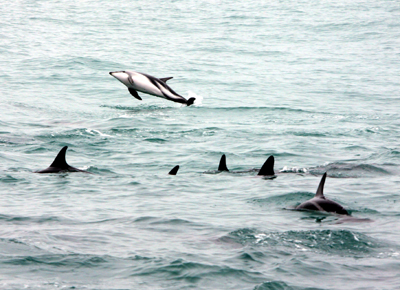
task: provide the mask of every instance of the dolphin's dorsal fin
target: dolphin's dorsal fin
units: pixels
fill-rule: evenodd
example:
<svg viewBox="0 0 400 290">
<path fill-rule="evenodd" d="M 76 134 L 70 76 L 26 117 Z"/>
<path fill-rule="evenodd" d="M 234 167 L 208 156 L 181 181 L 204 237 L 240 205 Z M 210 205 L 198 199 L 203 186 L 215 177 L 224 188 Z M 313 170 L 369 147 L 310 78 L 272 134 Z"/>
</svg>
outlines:
<svg viewBox="0 0 400 290">
<path fill-rule="evenodd" d="M 325 181 L 327 174 L 326 172 L 325 172 L 321 180 L 316 193 L 315 197 L 319 197 L 324 198 L 323 190 Z"/>
<path fill-rule="evenodd" d="M 221 157 L 218 169 L 218 171 L 229 171 L 226 164 L 226 157 L 224 153 Z"/>
<path fill-rule="evenodd" d="M 174 77 L 167 77 L 165 78 L 160 78 L 160 80 L 166 83 L 167 81 L 173 78 Z"/>
<path fill-rule="evenodd" d="M 179 165 L 177 165 L 167 174 L 172 175 L 176 175 L 179 169 Z"/>
<path fill-rule="evenodd" d="M 259 172 L 258 175 L 264 176 L 265 175 L 275 175 L 274 170 L 274 157 L 271 155 L 265 162 Z"/>
<path fill-rule="evenodd" d="M 69 166 L 66 161 L 66 152 L 68 148 L 68 146 L 64 146 L 60 151 L 56 157 L 53 162 L 50 166 L 51 167 L 55 167 L 63 169 L 67 169 Z"/>
</svg>

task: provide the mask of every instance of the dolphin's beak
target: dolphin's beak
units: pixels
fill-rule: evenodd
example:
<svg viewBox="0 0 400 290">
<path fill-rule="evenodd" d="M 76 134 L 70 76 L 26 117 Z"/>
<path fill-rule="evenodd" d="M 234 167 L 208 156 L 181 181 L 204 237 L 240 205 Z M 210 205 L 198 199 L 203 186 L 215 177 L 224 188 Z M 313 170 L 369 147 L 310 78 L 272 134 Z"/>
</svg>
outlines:
<svg viewBox="0 0 400 290">
<path fill-rule="evenodd" d="M 115 71 L 113 72 L 109 72 L 109 74 L 121 82 L 128 87 L 130 87 L 129 76 L 125 71 Z"/>
</svg>

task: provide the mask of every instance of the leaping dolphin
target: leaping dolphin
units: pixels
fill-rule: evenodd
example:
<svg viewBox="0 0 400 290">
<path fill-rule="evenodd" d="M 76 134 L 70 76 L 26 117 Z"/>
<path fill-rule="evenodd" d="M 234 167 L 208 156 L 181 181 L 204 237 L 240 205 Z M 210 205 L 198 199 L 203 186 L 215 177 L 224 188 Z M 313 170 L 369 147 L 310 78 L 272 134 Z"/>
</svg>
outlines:
<svg viewBox="0 0 400 290">
<path fill-rule="evenodd" d="M 37 173 L 51 173 L 70 172 L 84 172 L 89 173 L 89 172 L 82 170 L 78 169 L 67 164 L 65 156 L 68 148 L 68 146 L 64 146 L 60 151 L 56 157 L 53 162 L 48 168 L 38 171 L 34 172 Z"/>
<path fill-rule="evenodd" d="M 346 209 L 345 209 L 339 204 L 333 201 L 328 199 L 324 196 L 323 191 L 325 180 L 327 175 L 326 171 L 321 180 L 316 193 L 315 197 L 307 201 L 302 203 L 295 208 L 297 210 L 313 210 L 320 211 L 331 212 L 344 215 L 349 215 L 349 214 Z"/>
<path fill-rule="evenodd" d="M 138 91 L 144 93 L 167 99 L 171 101 L 180 103 L 185 104 L 188 106 L 192 105 L 196 98 L 190 98 L 187 100 L 183 97 L 171 89 L 166 83 L 170 79 L 173 77 L 162 78 L 158 78 L 142 73 L 131 71 L 117 71 L 115 72 L 110 72 L 109 74 L 117 79 L 122 83 L 127 86 L 130 93 L 134 97 L 139 100 L 143 99 L 138 95 Z"/>
</svg>

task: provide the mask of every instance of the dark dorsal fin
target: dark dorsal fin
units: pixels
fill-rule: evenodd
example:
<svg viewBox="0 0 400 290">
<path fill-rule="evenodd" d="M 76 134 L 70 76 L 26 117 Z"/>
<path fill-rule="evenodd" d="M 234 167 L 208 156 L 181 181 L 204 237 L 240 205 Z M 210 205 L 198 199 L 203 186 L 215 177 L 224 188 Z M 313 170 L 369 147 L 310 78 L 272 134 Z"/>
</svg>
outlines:
<svg viewBox="0 0 400 290">
<path fill-rule="evenodd" d="M 173 78 L 174 77 L 168 77 L 164 78 L 161 78 L 159 79 L 165 83 L 169 80 Z"/>
<path fill-rule="evenodd" d="M 142 100 L 142 99 L 138 94 L 136 90 L 132 88 L 128 88 L 129 91 L 131 95 L 135 97 L 136 99 L 141 100 Z"/>
<path fill-rule="evenodd" d="M 274 157 L 271 155 L 265 162 L 259 172 L 258 175 L 264 176 L 267 175 L 274 175 Z"/>
<path fill-rule="evenodd" d="M 218 169 L 218 171 L 229 171 L 226 164 L 226 157 L 224 153 L 221 157 Z"/>
<path fill-rule="evenodd" d="M 66 152 L 68 148 L 68 146 L 64 146 L 60 151 L 56 157 L 53 162 L 50 166 L 51 167 L 55 167 L 63 169 L 68 169 L 69 167 L 69 166 L 66 161 Z"/>
<path fill-rule="evenodd" d="M 176 175 L 179 169 L 179 165 L 177 165 L 167 174 L 172 175 Z"/>
<path fill-rule="evenodd" d="M 325 181 L 327 174 L 326 172 L 325 172 L 321 180 L 316 193 L 315 197 L 319 197 L 324 198 L 323 190 Z"/>
</svg>

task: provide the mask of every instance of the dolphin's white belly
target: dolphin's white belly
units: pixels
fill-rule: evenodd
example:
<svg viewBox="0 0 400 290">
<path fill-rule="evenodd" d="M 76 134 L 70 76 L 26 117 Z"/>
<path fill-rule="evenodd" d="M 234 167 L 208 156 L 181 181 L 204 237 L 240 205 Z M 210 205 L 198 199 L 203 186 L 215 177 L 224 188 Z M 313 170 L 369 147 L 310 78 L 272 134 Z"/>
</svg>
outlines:
<svg viewBox="0 0 400 290">
<path fill-rule="evenodd" d="M 134 84 L 130 86 L 138 91 L 145 93 L 151 94 L 157 96 L 164 97 L 164 96 L 158 87 L 153 84 L 147 77 L 141 74 L 137 73 L 136 73 L 134 77 L 132 77 Z"/>
</svg>

